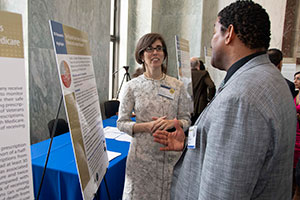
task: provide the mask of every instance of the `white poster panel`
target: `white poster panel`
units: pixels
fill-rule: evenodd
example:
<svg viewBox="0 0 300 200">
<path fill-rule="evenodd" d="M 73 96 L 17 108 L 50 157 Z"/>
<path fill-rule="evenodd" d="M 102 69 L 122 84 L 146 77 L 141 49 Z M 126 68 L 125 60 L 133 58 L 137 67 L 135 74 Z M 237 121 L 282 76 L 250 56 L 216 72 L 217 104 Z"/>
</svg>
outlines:
<svg viewBox="0 0 300 200">
<path fill-rule="evenodd" d="M 292 63 L 283 63 L 281 72 L 284 77 L 292 82 L 294 82 L 294 75 L 296 72 L 296 62 Z"/>
<path fill-rule="evenodd" d="M 194 109 L 193 100 L 193 91 L 192 82 L 191 71 L 190 58 L 189 45 L 189 41 L 182 38 L 179 38 L 176 34 L 175 37 L 175 41 L 176 53 L 177 65 L 179 81 L 180 79 L 184 84 L 185 88 L 187 92 L 188 99 L 189 99 L 191 103 L 190 102 L 189 112 L 193 114 Z"/>
<path fill-rule="evenodd" d="M 0 65 L 1 69 L 0 78 L 0 155 L 0 199 L 4 199 L 7 200 L 12 199 L 16 200 L 21 199 L 29 200 L 34 199 L 33 194 L 33 187 L 31 161 L 30 150 L 30 138 L 28 122 L 28 113 L 27 94 L 25 70 L 22 24 L 22 16 L 19 14 L 2 11 L 0 11 Z"/>
<path fill-rule="evenodd" d="M 216 68 L 211 65 L 211 48 L 206 48 L 205 46 L 205 61 L 206 69 L 209 73 L 211 78 L 216 86 L 217 90 L 218 89 L 221 83 L 225 77 L 226 75 L 226 71 L 222 71 Z"/>
<path fill-rule="evenodd" d="M 94 71 L 90 50 L 88 37 L 86 33 L 71 27 L 59 23 L 51 20 L 50 24 L 56 57 L 62 91 L 64 98 L 65 107 L 67 114 L 76 162 L 82 193 L 84 199 L 93 199 L 96 192 L 104 176 L 109 163 L 107 154 L 102 122 L 101 113 Z"/>
</svg>

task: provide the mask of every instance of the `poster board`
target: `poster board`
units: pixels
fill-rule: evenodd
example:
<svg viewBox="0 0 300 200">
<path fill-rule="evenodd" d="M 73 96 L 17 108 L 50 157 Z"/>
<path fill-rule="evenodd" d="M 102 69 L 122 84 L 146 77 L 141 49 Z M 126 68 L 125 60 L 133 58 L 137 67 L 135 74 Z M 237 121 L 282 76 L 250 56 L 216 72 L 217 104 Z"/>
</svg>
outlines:
<svg viewBox="0 0 300 200">
<path fill-rule="evenodd" d="M 194 110 L 193 105 L 193 91 L 192 82 L 191 71 L 190 58 L 189 45 L 189 41 L 182 38 L 179 38 L 176 34 L 175 36 L 176 58 L 177 68 L 179 80 L 181 80 L 184 84 L 185 88 L 187 92 L 187 96 L 191 103 L 190 102 L 189 113 L 193 113 Z"/>
<path fill-rule="evenodd" d="M 83 199 L 93 199 L 96 192 L 104 176 L 109 163 L 107 155 L 105 139 L 104 135 L 100 108 L 98 94 L 88 37 L 87 33 L 81 31 L 54 21 L 49 21 L 56 57 L 57 64 L 67 117 L 73 146 Z"/>
<path fill-rule="evenodd" d="M 282 67 L 281 72 L 284 77 L 292 82 L 294 82 L 294 74 L 295 74 L 297 70 L 296 59 L 294 58 L 290 58 L 284 57 L 282 63 Z"/>
<path fill-rule="evenodd" d="M 34 199 L 33 192 L 32 170 L 31 166 L 30 143 L 30 138 L 28 117 L 27 88 L 26 83 L 23 38 L 22 23 L 22 16 L 19 14 L 8 12 L 0 11 L 0 64 L 1 68 L 0 79 L 0 156 L 0 199 Z"/>
<path fill-rule="evenodd" d="M 217 90 L 219 88 L 221 83 L 225 77 L 226 75 L 226 71 L 222 71 L 216 68 L 211 65 L 211 57 L 212 53 L 211 48 L 206 48 L 206 46 L 204 50 L 205 52 L 205 63 L 206 69 L 209 73 L 209 74 L 215 85 Z"/>
</svg>

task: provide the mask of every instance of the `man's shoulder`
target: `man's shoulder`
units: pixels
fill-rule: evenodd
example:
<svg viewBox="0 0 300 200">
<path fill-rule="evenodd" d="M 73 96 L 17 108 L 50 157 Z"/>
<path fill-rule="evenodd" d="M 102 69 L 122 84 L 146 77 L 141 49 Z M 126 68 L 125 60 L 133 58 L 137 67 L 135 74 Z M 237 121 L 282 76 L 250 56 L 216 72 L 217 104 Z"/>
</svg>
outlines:
<svg viewBox="0 0 300 200">
<path fill-rule="evenodd" d="M 271 89 L 267 86 L 271 86 L 281 85 L 285 82 L 281 74 L 271 63 L 265 54 L 263 54 L 252 59 L 245 64 L 230 78 L 228 82 L 232 82 L 236 84 L 235 87 L 239 87 L 252 88 L 253 90 L 258 89 L 264 89 L 268 90 Z"/>
<path fill-rule="evenodd" d="M 278 70 L 273 66 L 266 63 L 255 66 L 246 70 L 238 76 L 227 86 L 226 91 L 223 95 L 228 99 L 234 98 L 237 102 L 247 102 L 251 105 L 256 107 L 260 112 L 267 112 L 265 113 L 287 110 L 292 110 L 294 106 L 290 96 L 290 91 L 284 79 Z"/>
</svg>

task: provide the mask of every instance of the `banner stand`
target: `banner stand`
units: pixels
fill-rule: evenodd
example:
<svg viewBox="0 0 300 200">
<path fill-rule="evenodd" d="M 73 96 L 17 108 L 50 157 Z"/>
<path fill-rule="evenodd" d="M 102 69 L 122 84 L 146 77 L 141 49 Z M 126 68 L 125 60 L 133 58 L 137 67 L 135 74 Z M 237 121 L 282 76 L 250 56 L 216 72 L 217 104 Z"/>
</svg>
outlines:
<svg viewBox="0 0 300 200">
<path fill-rule="evenodd" d="M 103 177 L 103 179 L 104 181 L 107 194 L 108 200 L 111 200 L 110 194 L 108 188 L 107 182 L 105 177 L 108 169 L 106 169 L 106 171 Z M 100 200 L 100 196 L 98 194 L 98 190 L 100 189 L 100 185 L 97 191 L 94 195 L 94 200 Z"/>
<path fill-rule="evenodd" d="M 41 181 L 40 183 L 38 192 L 37 197 L 36 199 L 38 200 L 40 195 L 41 190 L 44 178 L 46 170 L 49 157 L 52 144 L 54 135 L 55 135 L 56 130 L 57 126 L 58 118 L 63 99 L 63 95 L 61 95 L 61 97 L 57 112 L 54 124 L 51 135 L 50 139 L 51 138 L 47 154 L 45 163 L 42 176 Z"/>
<path fill-rule="evenodd" d="M 84 200 L 93 200 L 109 165 L 105 138 L 102 124 L 102 120 L 98 92 L 91 53 L 89 43 L 88 34 L 75 28 L 50 20 L 50 27 L 56 58 L 58 71 L 64 102 L 74 153 L 82 195 Z"/>
<path fill-rule="evenodd" d="M 45 163 L 41 180 L 39 187 L 39 188 L 36 200 L 39 200 L 39 198 L 41 190 L 43 183 L 44 178 L 46 170 L 49 157 L 52 145 L 53 140 L 56 130 L 57 126 L 58 118 L 60 111 L 63 100 L 63 95 L 61 95 L 61 96 L 57 112 L 55 120 L 51 134 L 49 147 L 48 150 Z M 110 194 L 108 188 L 107 182 L 105 176 L 107 172 L 107 168 L 106 171 L 103 179 L 104 179 L 105 186 L 107 194 L 109 200 L 111 200 Z M 100 200 L 99 194 L 98 196 L 96 192 L 94 195 L 94 196 L 96 200 Z M 100 187 L 99 185 L 99 187 L 98 190 Z"/>
<path fill-rule="evenodd" d="M 103 179 L 104 179 L 104 181 L 107 193 L 108 199 L 111 200 L 110 195 L 108 188 L 107 182 L 105 176 L 107 172 L 107 169 L 106 172 Z"/>
</svg>

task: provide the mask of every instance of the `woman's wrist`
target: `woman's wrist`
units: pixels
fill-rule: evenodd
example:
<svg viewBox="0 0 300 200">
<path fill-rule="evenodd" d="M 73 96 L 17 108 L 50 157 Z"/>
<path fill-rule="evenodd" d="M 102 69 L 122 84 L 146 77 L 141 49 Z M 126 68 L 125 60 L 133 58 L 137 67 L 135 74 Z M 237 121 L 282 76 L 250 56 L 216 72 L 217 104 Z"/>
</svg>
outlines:
<svg viewBox="0 0 300 200">
<path fill-rule="evenodd" d="M 143 123 L 135 123 L 133 127 L 133 133 L 142 132 L 151 132 L 150 122 L 145 122 Z"/>
</svg>

